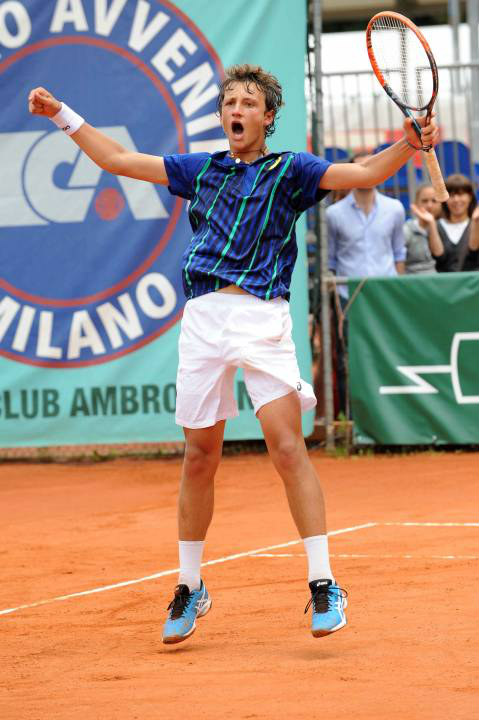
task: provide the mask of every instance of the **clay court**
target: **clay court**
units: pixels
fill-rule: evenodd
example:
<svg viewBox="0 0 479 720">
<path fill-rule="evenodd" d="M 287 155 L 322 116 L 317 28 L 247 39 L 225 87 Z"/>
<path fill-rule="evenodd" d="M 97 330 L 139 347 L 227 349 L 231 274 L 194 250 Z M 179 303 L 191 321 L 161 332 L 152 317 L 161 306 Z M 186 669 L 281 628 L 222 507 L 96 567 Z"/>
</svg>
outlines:
<svg viewBox="0 0 479 720">
<path fill-rule="evenodd" d="M 213 599 L 213 607 L 187 643 L 168 647 L 161 644 L 161 627 L 176 578 L 176 499 L 180 460 L 120 460 L 95 464 L 50 464 L 6 463 L 0 466 L 1 560 L 1 720 L 159 720 L 186 716 L 206 720 L 334 717 L 338 719 L 469 720 L 477 715 L 478 656 L 477 651 L 478 550 L 478 455 L 474 453 L 427 453 L 410 455 L 331 458 L 315 450 L 311 455 L 321 477 L 327 500 L 332 564 L 339 583 L 349 591 L 348 627 L 328 638 L 313 639 L 303 610 L 309 597 L 306 581 L 306 557 L 291 520 L 279 479 L 264 454 L 225 457 L 218 474 L 215 515 L 207 542 L 203 575 Z"/>
</svg>

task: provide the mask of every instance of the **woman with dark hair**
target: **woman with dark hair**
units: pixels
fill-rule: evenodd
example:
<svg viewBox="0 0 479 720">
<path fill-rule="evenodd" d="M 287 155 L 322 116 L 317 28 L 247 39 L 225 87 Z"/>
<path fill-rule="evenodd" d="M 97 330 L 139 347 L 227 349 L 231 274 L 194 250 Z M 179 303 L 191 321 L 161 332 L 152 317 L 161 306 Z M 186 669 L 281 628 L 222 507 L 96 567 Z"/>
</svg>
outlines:
<svg viewBox="0 0 479 720">
<path fill-rule="evenodd" d="M 461 174 L 453 174 L 448 177 L 445 183 L 450 196 L 448 200 L 442 204 L 443 210 L 443 217 L 437 222 L 437 228 L 442 247 L 438 247 L 433 253 L 436 259 L 436 267 L 438 272 L 449 272 L 475 270 L 479 270 L 479 210 L 472 182 L 465 176 Z"/>
</svg>

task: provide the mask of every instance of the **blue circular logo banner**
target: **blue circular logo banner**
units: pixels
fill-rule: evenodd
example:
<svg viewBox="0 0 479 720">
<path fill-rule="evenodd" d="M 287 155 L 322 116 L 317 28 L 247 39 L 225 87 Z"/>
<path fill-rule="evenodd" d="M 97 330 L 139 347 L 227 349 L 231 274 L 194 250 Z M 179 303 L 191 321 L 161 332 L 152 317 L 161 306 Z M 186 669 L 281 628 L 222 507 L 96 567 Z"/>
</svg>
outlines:
<svg viewBox="0 0 479 720">
<path fill-rule="evenodd" d="M 6 3 L 0 15 L 0 69 L 5 111 L 0 120 L 0 354 L 20 362 L 51 367 L 75 367 L 109 361 L 148 343 L 179 320 L 184 302 L 181 281 L 181 258 L 191 235 L 184 202 L 170 195 L 168 188 L 127 178 L 112 176 L 98 168 L 74 143 L 46 119 L 27 115 L 27 94 L 31 87 L 43 86 L 128 150 L 161 155 L 224 149 L 226 143 L 214 108 L 223 67 L 213 49 L 192 21 L 167 0 L 137 3 L 120 0 L 108 3 L 48 3 L 44 4 Z"/>
</svg>

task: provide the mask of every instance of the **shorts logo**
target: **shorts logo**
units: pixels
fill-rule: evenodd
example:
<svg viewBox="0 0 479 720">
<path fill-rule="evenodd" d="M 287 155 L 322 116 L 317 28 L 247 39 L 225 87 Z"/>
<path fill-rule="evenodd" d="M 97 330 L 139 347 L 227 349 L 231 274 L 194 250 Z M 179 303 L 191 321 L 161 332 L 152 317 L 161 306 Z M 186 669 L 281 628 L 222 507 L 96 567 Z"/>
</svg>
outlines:
<svg viewBox="0 0 479 720">
<path fill-rule="evenodd" d="M 302 386 L 301 382 L 298 382 L 296 387 L 298 392 L 302 390 Z"/>
<path fill-rule="evenodd" d="M 42 84 L 128 150 L 160 155 L 225 149 L 225 139 L 214 109 L 222 70 L 218 57 L 196 26 L 168 0 L 129 2 L 121 0 L 113 3 L 35 3 L 9 3 L 0 24 L 0 77 L 6 110 L 0 117 L 0 355 L 17 361 L 41 366 L 70 367 L 106 362 L 151 342 L 179 320 L 184 302 L 181 281 L 181 258 L 191 235 L 183 201 L 170 195 L 166 187 L 110 175 L 100 169 L 60 130 L 44 118 L 28 116 L 25 93 L 17 90 Z"/>
</svg>

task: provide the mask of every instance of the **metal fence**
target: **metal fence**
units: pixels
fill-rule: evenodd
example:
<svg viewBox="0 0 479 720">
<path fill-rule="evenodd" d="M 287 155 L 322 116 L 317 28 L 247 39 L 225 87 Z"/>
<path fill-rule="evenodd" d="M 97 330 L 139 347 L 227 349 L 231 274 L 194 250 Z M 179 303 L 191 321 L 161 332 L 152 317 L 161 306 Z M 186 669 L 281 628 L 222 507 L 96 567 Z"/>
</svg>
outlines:
<svg viewBox="0 0 479 720">
<path fill-rule="evenodd" d="M 314 46 L 315 66 L 322 79 L 312 90 L 311 100 L 313 121 L 313 152 L 324 149 L 325 158 L 333 162 L 345 161 L 356 152 L 381 150 L 403 136 L 402 126 L 403 116 L 381 87 L 372 71 L 356 71 L 337 73 L 321 73 L 320 58 L 320 42 Z M 439 91 L 435 109 L 441 139 L 436 151 L 444 177 L 459 172 L 471 178 L 477 188 L 479 184 L 479 61 L 439 66 Z M 335 283 L 327 274 L 327 241 L 324 215 L 325 209 L 323 203 L 316 214 L 316 248 L 310 253 L 313 327 L 318 329 L 318 322 L 321 317 L 321 340 L 319 344 L 323 369 L 324 422 L 326 430 L 326 444 L 330 447 L 334 446 L 331 350 L 331 331 L 329 325 L 329 295 Z M 417 185 L 429 179 L 422 152 L 418 152 L 403 168 L 379 188 L 382 192 L 400 199 L 407 211 L 414 198 Z M 313 330 L 313 351 L 316 344 Z M 320 107 L 322 111 L 318 125 Z"/>
<path fill-rule="evenodd" d="M 402 136 L 402 115 L 383 90 L 371 71 L 354 71 L 345 73 L 323 73 L 322 78 L 324 133 L 324 141 L 327 159 L 336 162 L 345 159 L 357 151 L 382 149 Z M 457 172 L 465 174 L 477 183 L 479 179 L 479 160 L 477 144 L 477 131 L 478 111 L 473 107 L 479 88 L 479 62 L 444 65 L 439 67 L 440 87 L 435 109 L 442 139 L 436 150 L 444 176 Z M 382 190 L 402 200 L 407 208 L 415 192 L 416 184 L 428 178 L 422 154 L 418 152 L 411 162 L 382 186 Z M 430 68 L 424 68 L 424 72 L 430 72 Z"/>
</svg>

